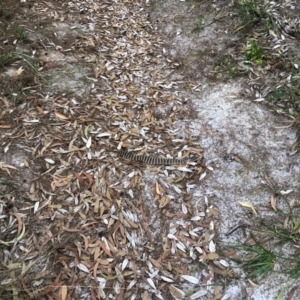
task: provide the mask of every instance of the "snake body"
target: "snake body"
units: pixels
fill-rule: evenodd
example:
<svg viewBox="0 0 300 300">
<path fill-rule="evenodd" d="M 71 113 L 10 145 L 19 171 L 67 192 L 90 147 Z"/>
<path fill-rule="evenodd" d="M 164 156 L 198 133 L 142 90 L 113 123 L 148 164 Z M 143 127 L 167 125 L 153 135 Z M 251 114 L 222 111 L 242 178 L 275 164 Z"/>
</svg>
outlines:
<svg viewBox="0 0 300 300">
<path fill-rule="evenodd" d="M 123 151 L 118 151 L 118 156 L 122 158 L 137 162 L 143 163 L 151 165 L 181 165 L 186 164 L 186 162 L 191 159 L 187 157 L 185 158 L 161 158 L 156 156 L 136 155 L 131 152 Z"/>
</svg>

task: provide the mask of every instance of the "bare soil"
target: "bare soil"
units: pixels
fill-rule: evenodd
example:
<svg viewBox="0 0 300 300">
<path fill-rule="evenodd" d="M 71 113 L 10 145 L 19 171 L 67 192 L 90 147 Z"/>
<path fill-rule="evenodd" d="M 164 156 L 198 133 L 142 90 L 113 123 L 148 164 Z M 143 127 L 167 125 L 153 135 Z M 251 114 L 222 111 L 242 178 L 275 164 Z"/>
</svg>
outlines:
<svg viewBox="0 0 300 300">
<path fill-rule="evenodd" d="M 272 198 L 275 194 L 277 211 L 284 212 L 288 206 L 297 206 L 299 197 L 299 156 L 295 144 L 298 131 L 291 126 L 297 117 L 296 105 L 268 102 L 268 97 L 277 87 L 297 77 L 298 52 L 299 40 L 297 34 L 266 32 L 261 24 L 242 26 L 235 1 L 156 1 L 143 3 L 131 1 L 73 1 L 24 2 L 0 1 L 0 99 L 3 108 L 0 112 L 0 299 L 276 299 L 283 289 L 282 299 L 297 299 L 299 291 L 294 288 L 299 282 L 274 272 L 262 281 L 254 283 L 230 258 L 243 258 L 243 254 L 232 249 L 231 244 L 248 240 L 241 228 L 228 234 L 237 224 L 247 224 L 247 233 L 259 228 L 262 220 L 270 221 L 277 217 Z M 198 157 L 184 166 L 151 166 L 122 159 L 116 153 L 120 149 L 142 154 L 169 157 Z M 262 65 L 252 61 L 245 64 L 244 46 L 252 39 L 259 41 L 264 53 Z M 275 12 L 295 18 L 300 7 L 290 1 L 283 1 Z M 257 213 L 237 202 L 252 204 Z M 260 188 L 273 185 L 273 191 Z"/>
</svg>

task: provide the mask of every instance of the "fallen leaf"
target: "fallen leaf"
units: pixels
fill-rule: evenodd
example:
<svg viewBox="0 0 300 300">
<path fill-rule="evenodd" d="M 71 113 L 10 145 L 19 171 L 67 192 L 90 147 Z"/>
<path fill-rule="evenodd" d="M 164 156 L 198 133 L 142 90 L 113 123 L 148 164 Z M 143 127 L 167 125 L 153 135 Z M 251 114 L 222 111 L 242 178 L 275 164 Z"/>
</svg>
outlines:
<svg viewBox="0 0 300 300">
<path fill-rule="evenodd" d="M 67 119 L 69 118 L 64 115 L 58 112 L 55 112 L 55 115 L 59 118 L 63 120 L 69 120 Z"/>
<path fill-rule="evenodd" d="M 36 110 L 41 114 L 44 114 L 44 112 L 42 108 L 38 106 L 36 106 Z"/>
<path fill-rule="evenodd" d="M 215 253 L 210 253 L 208 254 L 199 256 L 199 259 L 211 260 L 215 260 L 219 258 L 219 254 Z"/>
<path fill-rule="evenodd" d="M 65 300 L 67 296 L 67 287 L 68 286 L 64 285 L 60 287 L 62 288 L 60 290 L 61 300 Z"/>
<path fill-rule="evenodd" d="M 255 283 L 250 279 L 249 278 L 247 279 L 250 284 L 254 287 L 258 287 L 259 285 Z"/>
<path fill-rule="evenodd" d="M 276 206 L 276 199 L 272 193 L 270 201 L 271 205 L 271 206 L 273 209 L 273 210 L 277 211 Z"/>
<path fill-rule="evenodd" d="M 169 287 L 169 290 L 172 295 L 176 298 L 183 299 L 185 296 L 185 294 L 183 290 L 181 290 L 178 288 L 172 285 L 167 286 Z"/>
<path fill-rule="evenodd" d="M 241 201 L 237 201 L 241 206 L 246 207 L 252 209 L 252 210 L 257 216 L 257 213 L 253 205 L 252 204 Z"/>
<path fill-rule="evenodd" d="M 287 300 L 292 300 L 295 293 L 298 288 L 298 286 L 293 287 L 290 291 L 289 291 Z"/>
<path fill-rule="evenodd" d="M 170 200 L 171 199 L 167 196 L 163 196 L 160 200 L 159 203 L 160 201 L 159 208 L 163 208 L 164 207 L 168 204 L 169 204 Z"/>
<path fill-rule="evenodd" d="M 194 284 L 198 284 L 199 282 L 199 278 L 197 278 L 193 276 L 185 275 L 181 275 L 181 279 L 182 278 Z"/>
<path fill-rule="evenodd" d="M 156 180 L 156 193 L 159 195 L 161 195 L 161 192 L 160 191 L 158 182 Z"/>
<path fill-rule="evenodd" d="M 11 77 L 17 77 L 21 75 L 24 70 L 22 66 L 17 70 L 16 70 L 11 73 Z"/>
<path fill-rule="evenodd" d="M 101 240 L 100 243 L 101 247 L 106 254 L 111 257 L 113 257 L 113 255 L 111 253 L 109 248 L 107 247 L 105 242 Z"/>
<path fill-rule="evenodd" d="M 89 184 L 87 188 L 85 189 L 89 189 L 92 185 L 94 181 L 92 176 L 88 173 L 84 171 L 83 170 L 83 174 L 88 178 L 89 182 Z"/>
</svg>

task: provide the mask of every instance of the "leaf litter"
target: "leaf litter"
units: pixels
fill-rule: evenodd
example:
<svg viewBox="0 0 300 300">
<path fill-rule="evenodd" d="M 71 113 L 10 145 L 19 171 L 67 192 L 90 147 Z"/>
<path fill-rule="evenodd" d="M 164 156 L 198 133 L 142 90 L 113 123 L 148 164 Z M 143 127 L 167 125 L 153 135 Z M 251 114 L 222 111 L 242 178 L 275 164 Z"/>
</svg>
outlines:
<svg viewBox="0 0 300 300">
<path fill-rule="evenodd" d="M 22 275 L 21 283 L 24 291 L 30 296 L 66 297 L 93 299 L 147 299 L 155 297 L 159 299 L 184 298 L 197 299 L 202 296 L 221 298 L 220 286 L 213 287 L 218 274 L 228 279 L 237 276 L 222 255 L 216 253 L 215 237 L 219 226 L 219 207 L 215 198 L 223 199 L 223 195 L 218 193 L 217 185 L 222 186 L 222 175 L 218 181 L 214 172 L 220 168 L 211 155 L 215 155 L 215 145 L 210 144 L 225 112 L 234 108 L 236 86 L 232 88 L 230 105 L 224 102 L 224 89 L 210 91 L 220 98 L 217 111 L 203 106 L 201 113 L 212 119 L 205 124 L 191 120 L 196 110 L 188 99 L 195 98 L 182 91 L 182 86 L 188 86 L 195 93 L 203 92 L 203 105 L 207 102 L 205 92 L 210 88 L 201 83 L 183 79 L 177 72 L 180 63 L 169 56 L 166 44 L 156 32 L 156 26 L 143 4 L 127 1 L 105 1 L 100 3 L 92 1 L 44 2 L 27 5 L 26 0 L 22 8 L 25 13 L 29 38 L 38 45 L 36 50 L 26 53 L 43 62 L 39 70 L 49 83 L 47 89 L 30 83 L 31 95 L 15 107 L 1 94 L 6 107 L 1 114 L 1 148 L 4 154 L 1 160 L 1 170 L 18 183 L 23 182 L 22 203 L 14 194 L 5 196 L 5 204 L 1 203 L 1 241 L 8 242 L 14 241 L 14 246 L 4 251 L 5 271 L 12 269 L 10 261 L 19 262 L 18 257 L 22 257 L 22 265 L 16 264 L 12 272 Z M 159 155 L 166 157 L 206 156 L 211 159 L 205 164 L 200 160 L 195 164 L 191 161 L 185 166 L 151 166 L 121 160 L 117 155 L 117 150 L 126 149 L 138 155 Z M 3 75 L 8 77 L 19 69 L 18 75 L 6 80 L 16 80 L 25 75 L 29 67 L 20 60 L 14 63 L 14 68 L 7 70 Z M 216 180 L 216 192 L 204 191 L 208 179 Z M 38 29 L 30 27 L 30 16 L 40 15 Z M 254 84 L 252 90 L 258 99 L 264 99 L 265 94 L 257 91 Z M 10 201 L 17 204 L 9 214 L 5 209 Z M 221 130 L 226 144 L 228 139 Z M 183 38 L 180 30 L 177 38 Z M 238 134 L 235 140 L 243 140 Z M 274 42 L 283 46 L 282 41 Z M 241 164 L 249 166 L 240 159 Z M 248 204 L 246 199 L 241 202 Z"/>
<path fill-rule="evenodd" d="M 44 64 L 39 70 L 50 83 L 49 90 L 41 88 L 31 89 L 32 99 L 13 108 L 10 103 L 3 115 L 9 115 L 14 110 L 14 118 L 1 127 L 1 147 L 21 158 L 20 167 L 29 169 L 33 174 L 27 179 L 28 189 L 24 191 L 23 201 L 13 208 L 16 223 L 2 208 L 1 244 L 6 245 L 14 241 L 14 246 L 5 252 L 4 265 L 22 256 L 22 271 L 17 269 L 13 272 L 20 272 L 22 287 L 28 297 L 41 297 L 45 295 L 93 299 L 99 298 L 138 299 L 144 292 L 162 299 L 187 295 L 188 287 L 184 288 L 183 279 L 196 287 L 209 272 L 208 268 L 194 268 L 195 264 L 204 266 L 207 260 L 216 258 L 208 257 L 215 249 L 212 242 L 216 226 L 210 225 L 217 220 L 217 211 L 209 216 L 200 208 L 194 209 L 192 187 L 205 177 L 208 171 L 201 159 L 203 151 L 196 141 L 197 136 L 176 126 L 176 121 L 187 114 L 176 80 L 171 82 L 168 75 L 176 67 L 162 52 L 163 41 L 155 32 L 144 6 L 138 3 L 112 1 L 94 2 L 69 1 L 64 3 L 37 2 L 23 7 L 28 19 L 35 14 L 40 14 L 40 22 L 47 24 L 45 38 L 37 31 L 28 29 L 29 39 L 43 46 L 30 53 Z M 200 157 L 198 162 L 180 166 L 149 166 L 120 159 L 117 155 L 117 149 L 133 150 L 137 155 L 154 154 L 177 158 L 193 155 Z M 3 156 L 0 169 L 9 174 L 17 168 L 4 162 L 10 158 Z M 23 74 L 22 61 L 18 61 L 15 66 L 19 76 Z M 46 38 L 49 27 L 54 30 L 54 38 Z M 12 194 L 4 199 L 15 198 Z"/>
</svg>

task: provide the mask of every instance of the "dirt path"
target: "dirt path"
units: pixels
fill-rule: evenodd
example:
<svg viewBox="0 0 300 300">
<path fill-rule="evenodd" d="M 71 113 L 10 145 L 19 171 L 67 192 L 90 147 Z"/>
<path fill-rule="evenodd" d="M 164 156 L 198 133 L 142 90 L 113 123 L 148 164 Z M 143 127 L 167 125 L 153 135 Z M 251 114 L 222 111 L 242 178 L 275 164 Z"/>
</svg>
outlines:
<svg viewBox="0 0 300 300">
<path fill-rule="evenodd" d="M 299 157 L 290 149 L 297 134 L 253 99 L 262 97 L 258 88 L 257 97 L 253 97 L 254 85 L 250 85 L 247 78 L 234 73 L 234 78 L 230 79 L 232 68 L 217 72 L 216 66 L 222 66 L 227 54 L 234 54 L 240 42 L 239 35 L 226 35 L 230 7 L 216 18 L 216 7 L 209 4 L 169 0 L 149 3 L 111 1 L 25 2 L 18 9 L 8 1 L 2 8 L 2 23 L 6 25 L 7 35 L 2 40 L 7 58 L 1 70 L 3 111 L 0 116 L 0 175 L 3 192 L 1 199 L 1 250 L 3 259 L 0 294 L 3 299 L 27 299 L 31 296 L 65 299 L 274 299 L 280 294 L 282 282 L 285 295 L 296 285 L 285 277 L 272 275 L 257 287 L 245 279 L 245 274 L 228 259 L 230 243 L 245 240 L 241 229 L 226 235 L 235 226 L 242 222 L 253 225 L 253 220 L 273 218 L 269 193 L 257 188 L 263 183 L 276 182 L 278 194 L 286 192 L 288 202 L 297 199 L 299 182 Z M 196 163 L 192 158 L 186 165 L 154 166 L 130 161 L 117 156 L 120 149 L 139 155 L 157 155 L 163 157 L 199 157 Z M 206 24 L 198 33 L 194 29 L 204 8 Z M 237 201 L 253 204 L 259 216 L 244 206 L 239 205 Z M 278 202 L 276 206 L 280 209 L 286 204 Z M 9 26 L 13 23 L 20 24 L 20 28 Z M 20 23 L 21 11 L 25 19 Z"/>
</svg>

